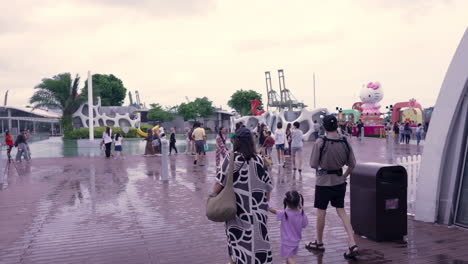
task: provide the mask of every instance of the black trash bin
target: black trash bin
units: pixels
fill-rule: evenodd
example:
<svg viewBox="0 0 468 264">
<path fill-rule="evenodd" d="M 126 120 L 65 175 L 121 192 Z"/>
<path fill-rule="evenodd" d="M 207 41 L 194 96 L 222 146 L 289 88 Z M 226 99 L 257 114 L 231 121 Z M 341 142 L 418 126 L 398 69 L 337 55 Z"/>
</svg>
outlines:
<svg viewBox="0 0 468 264">
<path fill-rule="evenodd" d="M 403 240 L 407 233 L 407 173 L 405 168 L 401 166 L 375 163 L 361 163 L 356 165 L 351 175 L 350 184 L 350 195 L 351 223 L 356 234 L 365 236 L 375 241 L 390 241 Z"/>
</svg>

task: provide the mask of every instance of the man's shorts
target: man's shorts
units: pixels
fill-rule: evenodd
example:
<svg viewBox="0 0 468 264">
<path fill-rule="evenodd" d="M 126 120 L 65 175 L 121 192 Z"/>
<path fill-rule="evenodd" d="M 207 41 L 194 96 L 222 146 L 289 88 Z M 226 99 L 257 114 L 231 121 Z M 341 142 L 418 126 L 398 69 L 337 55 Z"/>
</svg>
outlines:
<svg viewBox="0 0 468 264">
<path fill-rule="evenodd" d="M 286 144 L 277 144 L 275 145 L 277 150 L 284 150 L 285 148 L 284 149 L 285 145 Z"/>
<path fill-rule="evenodd" d="M 205 153 L 204 146 L 204 141 L 202 140 L 199 140 L 195 141 L 195 147 L 196 153 L 201 154 L 201 153 Z"/>
<path fill-rule="evenodd" d="M 293 147 L 292 149 L 291 147 L 291 151 L 292 155 L 293 155 L 300 154 L 298 155 L 302 154 L 302 147 Z"/>
<path fill-rule="evenodd" d="M 315 196 L 314 207 L 319 209 L 326 210 L 329 202 L 330 202 L 332 207 L 339 208 L 344 208 L 344 200 L 346 191 L 346 187 L 347 183 L 345 183 L 333 186 L 315 186 Z"/>
</svg>

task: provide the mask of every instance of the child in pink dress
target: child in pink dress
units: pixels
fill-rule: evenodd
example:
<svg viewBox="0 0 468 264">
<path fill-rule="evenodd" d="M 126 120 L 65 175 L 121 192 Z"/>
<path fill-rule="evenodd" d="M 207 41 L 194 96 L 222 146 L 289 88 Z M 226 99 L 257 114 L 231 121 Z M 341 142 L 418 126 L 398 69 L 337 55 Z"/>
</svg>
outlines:
<svg viewBox="0 0 468 264">
<path fill-rule="evenodd" d="M 302 238 L 302 231 L 308 224 L 308 219 L 303 210 L 303 206 L 304 202 L 303 197 L 298 191 L 290 191 L 285 194 L 283 202 L 284 206 L 284 210 L 277 210 L 270 207 L 269 212 L 276 214 L 277 221 L 281 221 L 281 256 L 285 259 L 287 264 L 296 264 L 294 258 L 298 251 L 299 245 Z"/>
</svg>

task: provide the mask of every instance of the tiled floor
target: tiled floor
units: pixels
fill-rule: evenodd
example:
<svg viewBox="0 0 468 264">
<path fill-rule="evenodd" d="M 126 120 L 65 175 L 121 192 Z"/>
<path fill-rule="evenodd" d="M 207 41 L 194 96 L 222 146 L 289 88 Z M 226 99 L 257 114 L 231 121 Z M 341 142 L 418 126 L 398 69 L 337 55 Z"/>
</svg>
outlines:
<svg viewBox="0 0 468 264">
<path fill-rule="evenodd" d="M 40 159 L 10 167 L 7 183 L 0 192 L 0 263 L 179 263 L 209 263 L 218 264 L 227 262 L 226 243 L 223 224 L 213 223 L 207 220 L 204 214 L 205 201 L 214 181 L 214 162 L 213 153 L 209 153 L 209 167 L 194 166 L 190 155 L 180 154 L 170 158 L 170 177 L 168 181 L 160 181 L 160 157 L 131 156 L 124 161 L 106 160 L 102 158 L 72 158 Z M 417 222 L 410 219 L 408 229 L 408 243 L 377 243 L 358 237 L 362 255 L 359 262 L 368 263 L 468 263 L 468 230 Z M 271 203 L 279 207 L 284 193 L 293 187 L 305 195 L 305 210 L 311 223 L 304 233 L 304 241 L 314 239 L 315 213 L 313 208 L 314 172 L 306 166 L 302 175 L 294 174 L 291 170 L 274 166 L 271 172 L 275 187 Z M 297 259 L 297 263 L 346 263 L 342 255 L 346 247 L 345 233 L 335 212 L 330 209 L 327 218 L 325 241 L 327 250 L 324 254 L 315 255 L 301 248 Z M 352 141 L 358 161 L 392 162 L 397 156 L 418 154 L 422 149 L 412 145 L 395 145 L 379 139 L 367 139 L 361 143 Z M 279 224 L 270 216 L 269 223 L 269 232 L 274 254 L 274 263 L 284 263 L 279 256 Z M 311 143 L 307 143 L 304 155 L 307 166 Z M 346 204 L 349 209 L 349 197 Z"/>
</svg>

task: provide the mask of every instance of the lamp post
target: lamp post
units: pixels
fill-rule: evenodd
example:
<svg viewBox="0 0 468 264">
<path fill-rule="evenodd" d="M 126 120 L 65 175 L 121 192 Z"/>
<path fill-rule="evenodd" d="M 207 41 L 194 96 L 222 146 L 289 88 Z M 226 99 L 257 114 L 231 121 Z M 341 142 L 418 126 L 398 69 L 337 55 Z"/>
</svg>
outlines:
<svg viewBox="0 0 468 264">
<path fill-rule="evenodd" d="M 387 113 L 387 117 L 389 118 L 389 122 L 393 122 L 392 121 L 393 105 L 388 105 L 387 107 L 386 105 Z"/>
<path fill-rule="evenodd" d="M 342 113 L 343 109 L 339 107 L 336 107 L 336 109 L 338 113 L 338 120 L 341 121 L 342 121 L 343 117 Z"/>
</svg>

